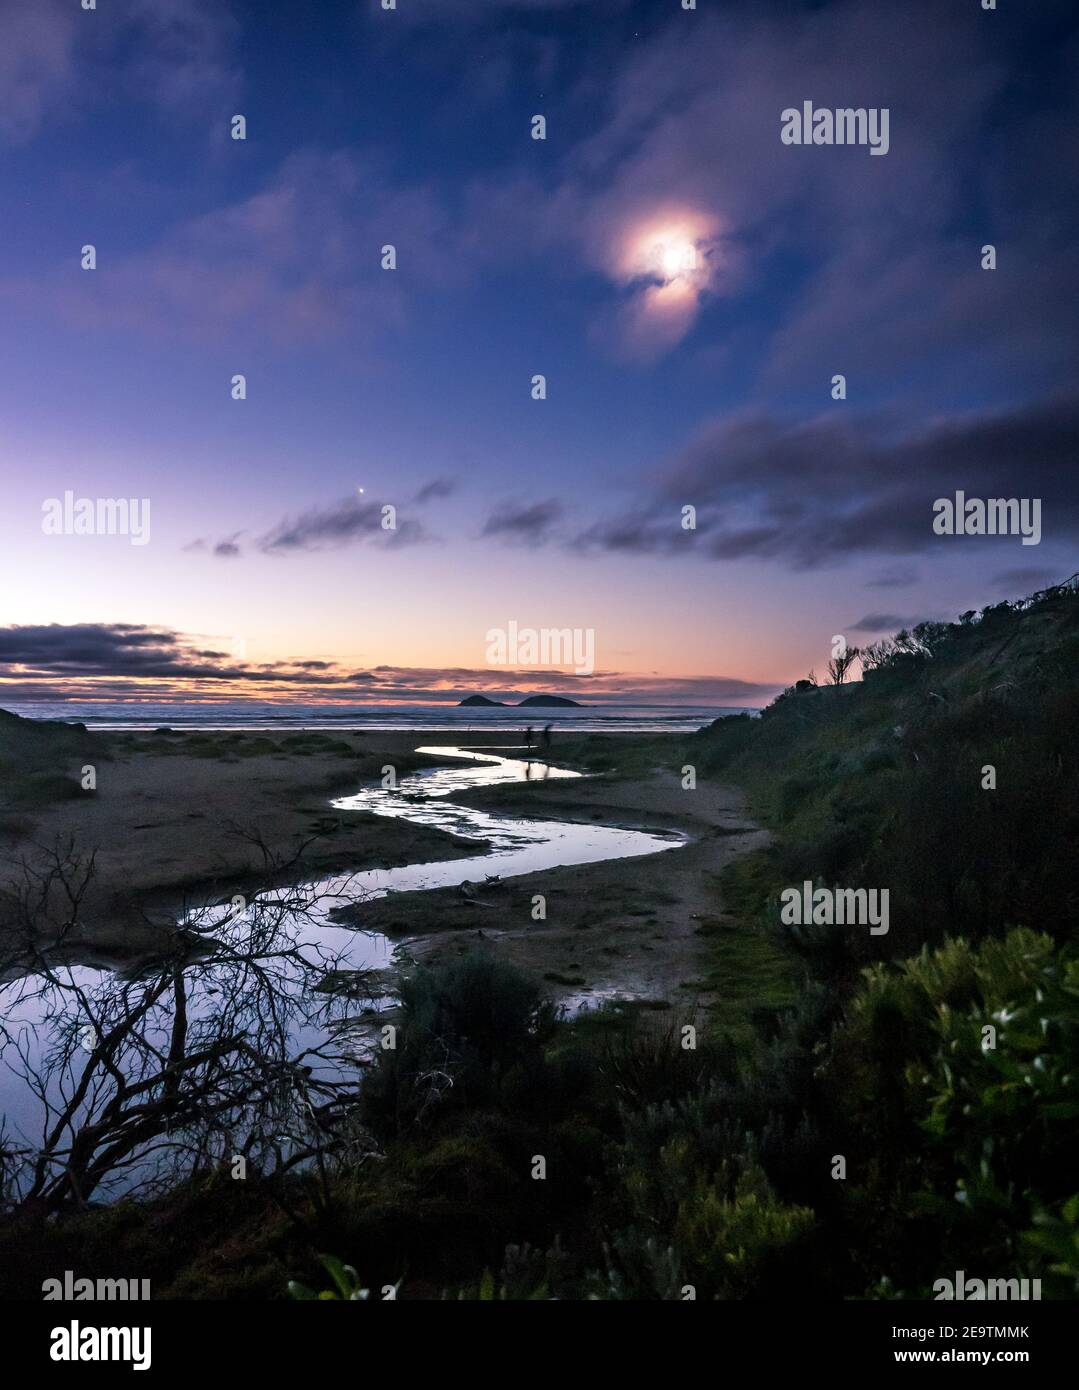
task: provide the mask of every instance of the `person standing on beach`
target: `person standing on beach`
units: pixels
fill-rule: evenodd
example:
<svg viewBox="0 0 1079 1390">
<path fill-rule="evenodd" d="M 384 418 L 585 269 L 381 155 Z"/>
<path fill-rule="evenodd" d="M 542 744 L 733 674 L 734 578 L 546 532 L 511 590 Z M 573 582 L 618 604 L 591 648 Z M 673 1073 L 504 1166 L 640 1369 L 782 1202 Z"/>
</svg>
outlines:
<svg viewBox="0 0 1079 1390">
<path fill-rule="evenodd" d="M 532 726 L 527 726 L 525 733 L 525 740 L 527 764 L 526 771 L 526 779 L 531 779 L 532 759 L 533 730 Z"/>
<path fill-rule="evenodd" d="M 542 750 L 544 761 L 544 766 L 543 777 L 546 778 L 549 772 L 549 762 L 552 740 L 552 726 L 549 722 L 544 728 L 541 737 Z"/>
</svg>

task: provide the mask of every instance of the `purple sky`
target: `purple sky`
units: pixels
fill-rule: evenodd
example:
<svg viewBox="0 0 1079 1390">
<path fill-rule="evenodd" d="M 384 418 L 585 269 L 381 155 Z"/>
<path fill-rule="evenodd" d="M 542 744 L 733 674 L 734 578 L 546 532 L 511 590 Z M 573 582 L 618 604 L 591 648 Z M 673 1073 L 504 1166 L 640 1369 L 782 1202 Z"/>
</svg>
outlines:
<svg viewBox="0 0 1079 1390">
<path fill-rule="evenodd" d="M 0 699 L 199 693 L 350 700 L 446 699 L 473 689 L 558 689 L 579 697 L 754 705 L 828 658 L 835 633 L 853 643 L 1030 591 L 1074 572 L 1078 518 L 1075 270 L 1079 39 L 1074 7 L 922 3 L 771 3 L 575 0 L 331 0 L 316 6 L 195 0 L 5 0 L 0 18 L 0 470 Z M 595 674 L 488 667 L 487 632 L 510 624 L 594 632 Z M 972 497 L 1041 498 L 1042 540 L 933 534 L 932 503 L 960 489 Z M 809 99 L 816 107 L 889 109 L 890 148 L 783 145 L 780 113 Z M 43 506 L 74 498 L 149 500 L 149 536 L 44 533 Z M 983 245 L 996 246 L 997 269 L 982 269 Z M 246 141 L 229 136 L 237 113 L 247 120 Z"/>
</svg>

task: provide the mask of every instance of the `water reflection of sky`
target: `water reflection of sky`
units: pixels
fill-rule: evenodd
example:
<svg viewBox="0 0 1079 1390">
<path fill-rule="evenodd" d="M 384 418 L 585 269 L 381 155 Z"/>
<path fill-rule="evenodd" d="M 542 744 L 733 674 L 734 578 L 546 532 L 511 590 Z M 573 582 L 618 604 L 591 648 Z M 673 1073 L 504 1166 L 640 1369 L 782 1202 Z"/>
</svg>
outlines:
<svg viewBox="0 0 1079 1390">
<path fill-rule="evenodd" d="M 331 919 L 330 912 L 346 903 L 380 898 L 391 892 L 453 887 L 491 875 L 510 877 L 561 867 L 643 855 L 679 847 L 687 838 L 674 832 L 646 832 L 590 823 L 502 816 L 450 802 L 450 796 L 475 788 L 544 778 L 569 780 L 582 774 L 542 763 L 452 747 L 420 747 L 416 753 L 456 760 L 454 764 L 425 769 L 405 776 L 395 789 L 366 788 L 332 802 L 340 810 L 356 810 L 405 820 L 485 843 L 483 851 L 473 856 L 332 876 L 311 884 L 310 909 L 281 924 L 296 943 L 333 957 L 339 970 L 386 972 L 392 966 L 396 945 L 385 935 L 344 926 Z M 49 1046 L 40 1001 L 30 996 L 33 980 L 12 981 L 0 988 L 0 1012 L 10 1032 L 21 1037 L 35 1059 Z M 41 1129 L 41 1107 L 25 1082 L 6 1067 L 0 1067 L 0 1112 L 9 1130 L 32 1142 Z M 355 1034 L 335 1033 L 336 1044 L 329 1044 L 325 1025 L 312 1017 L 318 1011 L 313 1005 L 311 1018 L 298 1023 L 291 1036 L 296 1054 L 319 1047 L 338 1057 L 336 1063 L 313 1059 L 320 1070 L 327 1065 L 348 1065 L 357 1045 Z M 59 978 L 89 991 L 101 982 L 104 971 L 85 964 L 56 969 Z M 385 972 L 368 986 L 367 999 L 357 998 L 354 1016 L 366 1005 L 384 1007 L 393 986 Z M 215 992 L 210 973 L 188 1003 L 192 1018 L 213 1012 Z M 229 909 L 219 909 L 221 921 Z"/>
</svg>

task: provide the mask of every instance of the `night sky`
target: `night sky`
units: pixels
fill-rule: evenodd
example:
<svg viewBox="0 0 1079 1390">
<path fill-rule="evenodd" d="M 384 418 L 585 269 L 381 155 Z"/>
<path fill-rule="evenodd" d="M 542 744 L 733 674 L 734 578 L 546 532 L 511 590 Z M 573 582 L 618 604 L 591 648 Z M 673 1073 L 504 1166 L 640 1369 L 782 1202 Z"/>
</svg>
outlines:
<svg viewBox="0 0 1079 1390">
<path fill-rule="evenodd" d="M 557 689 L 581 698 L 756 705 L 828 658 L 834 633 L 854 643 L 1058 582 L 1079 568 L 1077 224 L 1079 220 L 1079 20 L 1074 3 L 961 0 L 795 4 L 722 0 L 472 0 L 294 0 L 96 0 L 0 0 L 0 701 L 119 694 L 397 701 L 448 697 L 475 689 Z M 484 667 L 487 629 L 519 625 L 595 629 L 597 675 L 492 673 Z M 1042 499 L 1042 540 L 933 534 L 932 502 L 960 489 L 970 496 Z M 889 109 L 890 148 L 784 145 L 780 113 L 809 99 L 818 107 Z M 150 500 L 150 537 L 43 534 L 43 503 L 74 496 Z"/>
</svg>

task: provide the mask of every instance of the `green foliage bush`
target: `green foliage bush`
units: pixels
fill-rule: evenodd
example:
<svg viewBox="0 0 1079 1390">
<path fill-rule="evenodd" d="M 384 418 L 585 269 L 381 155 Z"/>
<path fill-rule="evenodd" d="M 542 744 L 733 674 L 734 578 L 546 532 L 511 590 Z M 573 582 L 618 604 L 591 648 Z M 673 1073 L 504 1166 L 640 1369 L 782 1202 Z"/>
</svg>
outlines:
<svg viewBox="0 0 1079 1390">
<path fill-rule="evenodd" d="M 502 1088 L 513 1084 L 514 1074 L 542 1069 L 545 1044 L 551 1040 L 556 1014 L 535 983 L 489 954 L 467 954 L 436 969 L 421 966 L 406 973 L 400 983 L 401 1015 L 396 1048 L 382 1050 L 365 1086 L 362 1117 L 380 1139 L 389 1140 L 424 1122 L 435 1122 L 449 1110 L 494 1104 Z"/>
<path fill-rule="evenodd" d="M 889 1211 L 890 1218 L 876 1225 L 881 1259 L 890 1247 L 896 1267 L 885 1271 L 893 1285 L 926 1286 L 951 1269 L 983 1270 L 989 1276 L 1047 1273 L 1038 1240 L 1030 1238 L 1039 1220 L 1044 1233 L 1074 1197 L 1079 1182 L 1074 1163 L 1074 1139 L 1079 1111 L 1079 961 L 1070 947 L 1058 947 L 1048 935 L 1019 929 L 977 946 L 958 939 L 893 966 L 872 967 L 833 1036 L 828 1062 L 822 1070 L 822 1094 L 842 1117 L 851 1175 L 848 1216 L 861 1221 L 869 1211 Z M 932 1230 L 932 1240 L 920 1246 L 912 1233 Z M 860 1232 L 862 1250 L 872 1249 L 869 1232 Z"/>
</svg>

